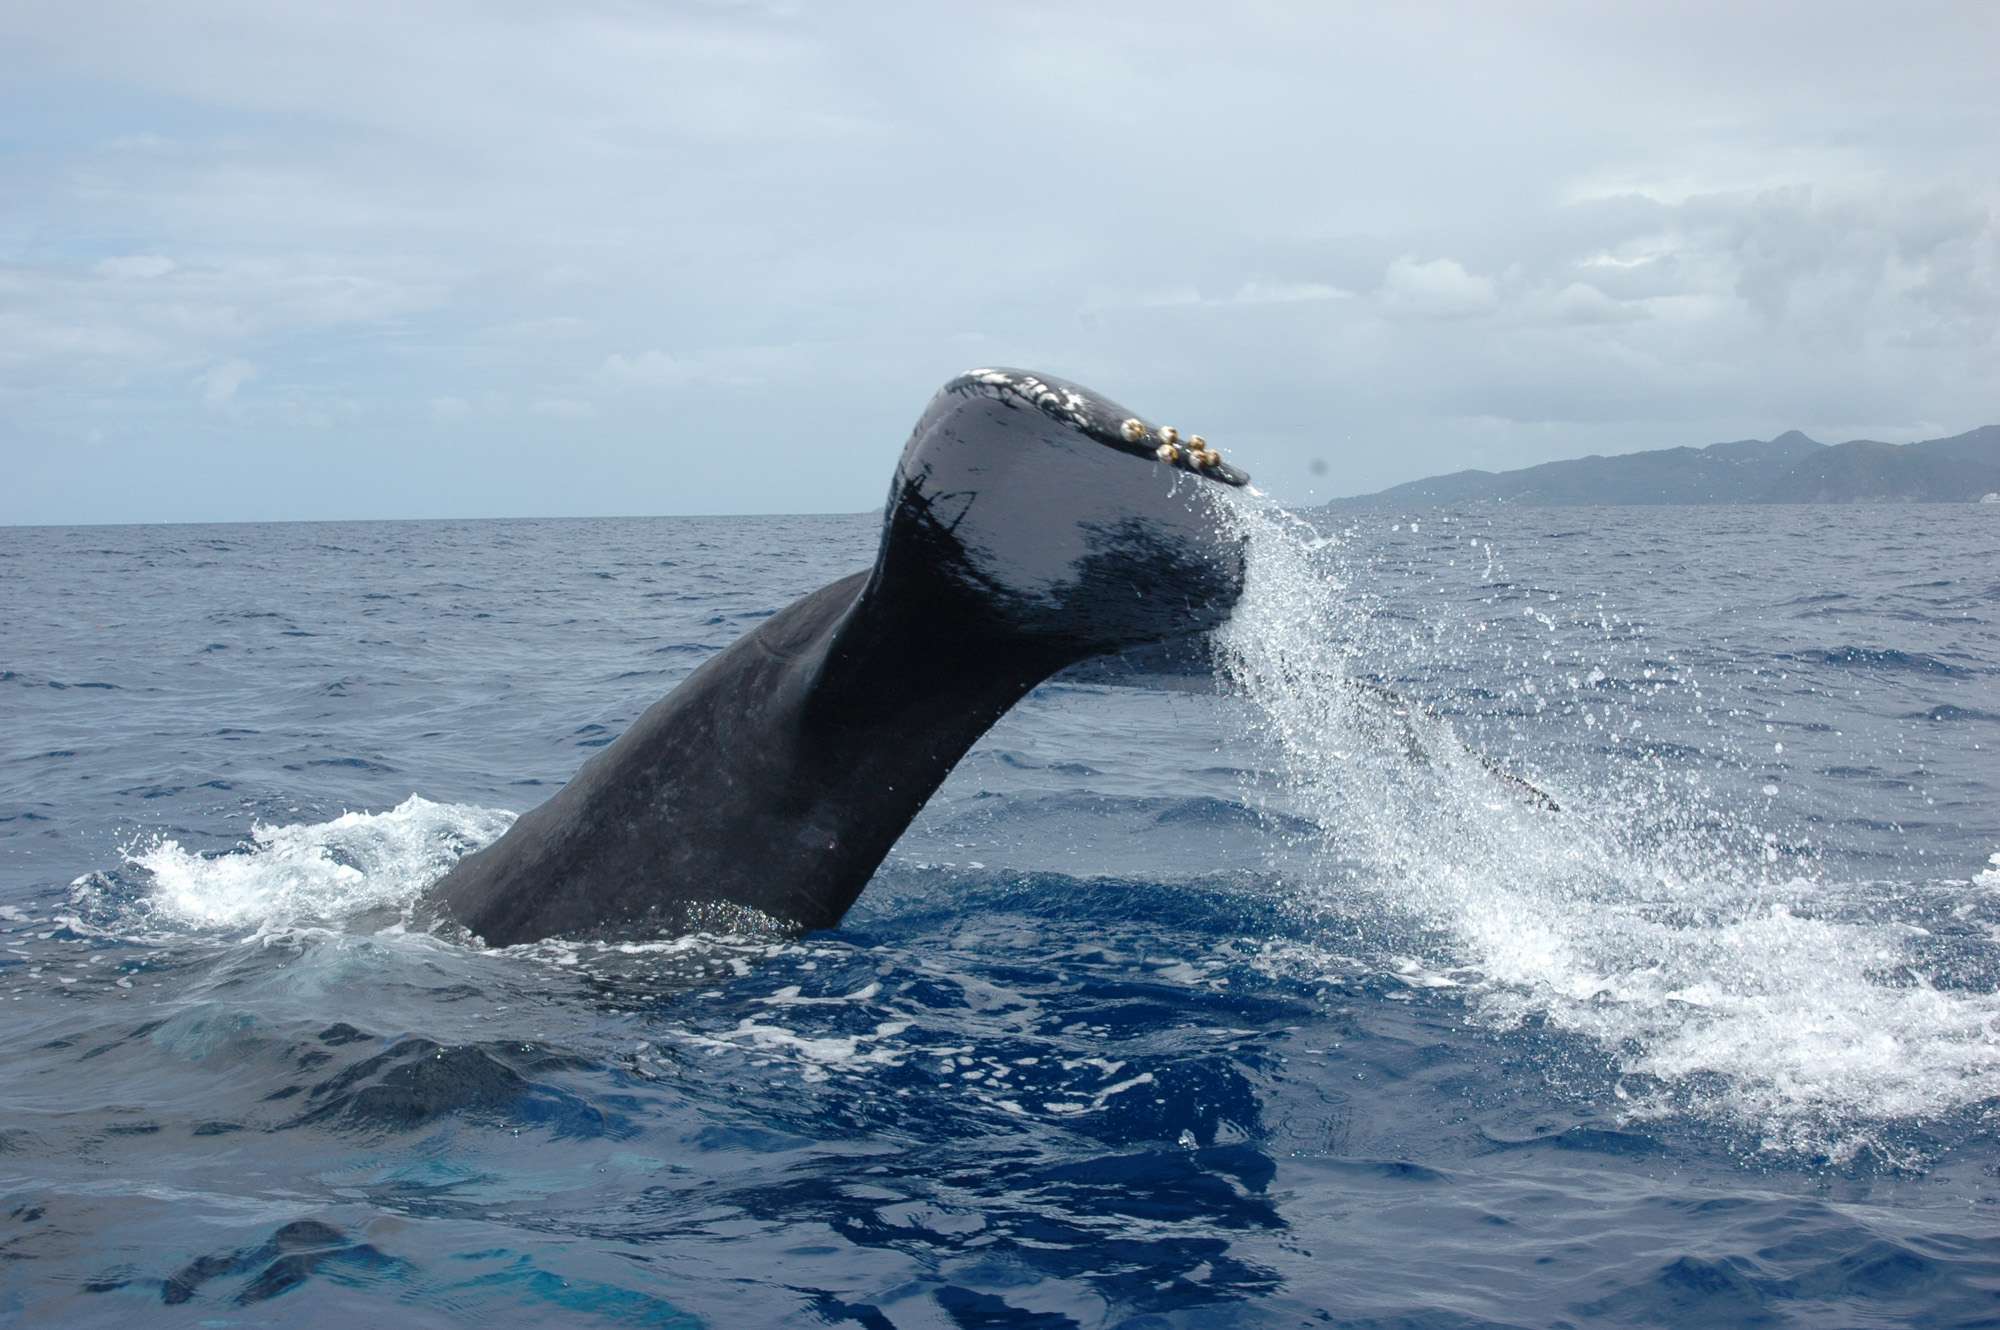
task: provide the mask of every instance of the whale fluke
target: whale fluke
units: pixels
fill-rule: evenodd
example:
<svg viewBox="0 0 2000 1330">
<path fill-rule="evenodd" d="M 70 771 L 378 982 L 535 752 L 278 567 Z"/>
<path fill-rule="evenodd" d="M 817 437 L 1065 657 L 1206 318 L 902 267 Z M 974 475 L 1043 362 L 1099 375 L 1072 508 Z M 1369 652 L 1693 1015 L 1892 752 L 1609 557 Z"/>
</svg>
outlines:
<svg viewBox="0 0 2000 1330">
<path fill-rule="evenodd" d="M 1015 370 L 976 370 L 946 383 L 924 411 L 894 471 L 875 565 L 801 598 L 709 660 L 492 845 L 463 859 L 430 892 L 438 909 L 492 946 L 559 936 L 665 935 L 702 927 L 722 906 L 746 906 L 801 930 L 836 925 L 917 812 L 976 739 L 1038 682 L 1082 659 L 1216 627 L 1241 595 L 1246 552 L 1216 521 L 1216 491 L 1248 480 L 1209 448 L 1066 381 Z"/>
</svg>

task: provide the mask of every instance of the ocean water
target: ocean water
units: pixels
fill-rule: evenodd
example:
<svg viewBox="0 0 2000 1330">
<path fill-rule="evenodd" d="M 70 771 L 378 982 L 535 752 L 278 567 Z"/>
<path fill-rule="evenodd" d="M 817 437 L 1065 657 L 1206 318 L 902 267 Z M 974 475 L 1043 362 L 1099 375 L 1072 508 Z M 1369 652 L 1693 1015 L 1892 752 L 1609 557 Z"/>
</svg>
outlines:
<svg viewBox="0 0 2000 1330">
<path fill-rule="evenodd" d="M 982 741 L 926 809 L 838 931 L 478 951 L 411 927 L 411 901 L 458 856 L 491 839 L 702 660 L 795 596 L 868 562 L 872 517 L 0 529 L 0 1323 L 89 1325 L 1618 1326 L 1995 1326 L 2000 1304 L 2000 518 L 1980 507 L 1467 510 L 1298 516 L 1248 500 L 1226 513 L 1252 541 L 1251 588 L 1207 667 L 1125 661 L 1046 684 Z"/>
</svg>

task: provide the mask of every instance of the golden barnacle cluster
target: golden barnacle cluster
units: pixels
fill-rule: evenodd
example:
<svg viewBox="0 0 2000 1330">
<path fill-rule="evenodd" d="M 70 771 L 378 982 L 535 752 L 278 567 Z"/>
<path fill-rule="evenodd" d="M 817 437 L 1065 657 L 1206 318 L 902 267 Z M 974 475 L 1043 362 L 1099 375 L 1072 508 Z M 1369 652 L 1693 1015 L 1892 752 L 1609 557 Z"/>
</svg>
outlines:
<svg viewBox="0 0 2000 1330">
<path fill-rule="evenodd" d="M 1184 444 L 1180 430 L 1171 426 L 1162 426 L 1158 432 L 1160 443 L 1155 452 L 1157 459 L 1168 464 L 1175 464 L 1185 457 L 1189 465 L 1196 469 L 1208 469 L 1221 463 L 1220 453 L 1209 447 L 1203 435 L 1192 435 L 1187 437 Z M 1149 437 L 1147 427 L 1140 421 L 1135 418 L 1125 420 L 1121 426 L 1121 434 L 1127 441 L 1137 443 Z"/>
</svg>

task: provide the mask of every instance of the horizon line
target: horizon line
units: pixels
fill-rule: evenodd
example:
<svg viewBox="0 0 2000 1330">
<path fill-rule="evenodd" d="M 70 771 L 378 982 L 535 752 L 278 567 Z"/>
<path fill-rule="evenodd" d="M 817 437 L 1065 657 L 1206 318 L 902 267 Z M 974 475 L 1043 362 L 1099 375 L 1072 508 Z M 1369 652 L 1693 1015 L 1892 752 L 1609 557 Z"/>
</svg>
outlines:
<svg viewBox="0 0 2000 1330">
<path fill-rule="evenodd" d="M 782 518 L 876 516 L 880 509 L 846 511 L 697 513 L 631 513 L 447 516 L 330 517 L 189 519 L 110 521 L 38 522 L 0 521 L 0 530 L 27 530 L 167 526 L 212 526 L 310 524 L 406 523 L 532 521 L 675 520 L 738 519 L 760 517 Z"/>
</svg>

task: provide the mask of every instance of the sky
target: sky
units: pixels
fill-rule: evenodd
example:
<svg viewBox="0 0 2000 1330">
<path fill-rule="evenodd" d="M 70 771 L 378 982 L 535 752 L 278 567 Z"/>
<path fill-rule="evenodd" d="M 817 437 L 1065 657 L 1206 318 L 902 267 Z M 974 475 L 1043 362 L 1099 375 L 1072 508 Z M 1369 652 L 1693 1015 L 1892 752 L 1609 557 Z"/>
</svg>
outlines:
<svg viewBox="0 0 2000 1330">
<path fill-rule="evenodd" d="M 1081 381 L 1152 419 L 1202 433 L 1280 500 L 1305 503 L 1452 470 L 1780 434 L 1912 441 L 2000 420 L 2000 5 L 1538 5 L 755 3 L 96 3 L 10 0 L 0 8 L 0 523 L 843 511 L 878 507 L 907 431 L 938 384 L 971 366 L 1020 366 Z"/>
</svg>

